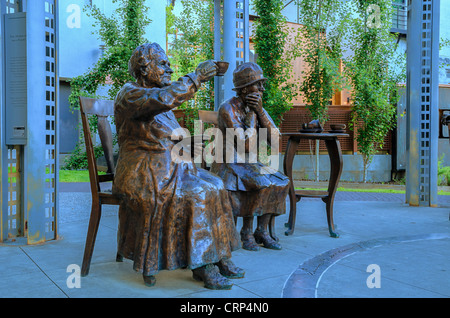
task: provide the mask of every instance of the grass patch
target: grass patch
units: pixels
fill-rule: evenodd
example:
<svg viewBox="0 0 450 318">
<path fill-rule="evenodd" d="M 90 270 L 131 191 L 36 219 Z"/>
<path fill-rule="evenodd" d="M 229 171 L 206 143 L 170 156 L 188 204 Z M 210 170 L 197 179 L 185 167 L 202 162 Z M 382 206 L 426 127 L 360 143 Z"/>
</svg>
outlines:
<svg viewBox="0 0 450 318">
<path fill-rule="evenodd" d="M 62 182 L 89 182 L 89 171 L 87 170 L 60 170 L 59 173 L 59 181 Z M 99 174 L 104 174 L 104 172 L 99 172 Z"/>
<path fill-rule="evenodd" d="M 340 187 L 338 187 L 337 191 L 348 192 L 356 192 L 377 193 L 395 193 L 404 194 L 406 190 L 385 189 L 381 188 L 375 189 L 355 189 Z M 327 191 L 327 188 L 305 188 L 295 187 L 295 190 L 314 190 Z M 441 190 L 439 192 L 438 190 L 438 195 L 450 195 L 450 192 Z"/>
<path fill-rule="evenodd" d="M 59 170 L 59 182 L 89 182 L 89 174 L 88 170 Z M 386 189 L 381 188 L 373 189 L 354 189 L 342 187 L 338 187 L 337 191 L 348 192 L 357 192 L 380 193 L 397 193 L 404 194 L 405 192 L 404 190 Z M 311 188 L 295 187 L 295 190 L 317 190 L 326 191 L 328 188 Z M 438 191 L 438 195 L 450 195 L 450 192 L 441 190 Z M 99 174 L 104 174 L 104 172 L 99 172 Z"/>
</svg>

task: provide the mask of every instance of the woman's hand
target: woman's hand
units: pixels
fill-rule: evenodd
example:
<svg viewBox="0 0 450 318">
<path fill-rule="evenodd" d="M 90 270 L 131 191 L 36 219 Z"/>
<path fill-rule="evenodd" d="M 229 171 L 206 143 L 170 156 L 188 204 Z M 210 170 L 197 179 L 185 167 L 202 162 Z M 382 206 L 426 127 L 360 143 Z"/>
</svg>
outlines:
<svg viewBox="0 0 450 318">
<path fill-rule="evenodd" d="M 259 113 L 261 110 L 262 112 L 262 98 L 261 94 L 257 93 L 251 93 L 246 96 L 246 104 L 250 109 L 256 111 L 254 112 Z"/>
<path fill-rule="evenodd" d="M 200 63 L 197 67 L 195 71 L 195 72 L 200 83 L 202 83 L 207 81 L 216 76 L 218 70 L 218 66 L 215 64 L 213 60 L 207 60 L 207 61 Z"/>
</svg>

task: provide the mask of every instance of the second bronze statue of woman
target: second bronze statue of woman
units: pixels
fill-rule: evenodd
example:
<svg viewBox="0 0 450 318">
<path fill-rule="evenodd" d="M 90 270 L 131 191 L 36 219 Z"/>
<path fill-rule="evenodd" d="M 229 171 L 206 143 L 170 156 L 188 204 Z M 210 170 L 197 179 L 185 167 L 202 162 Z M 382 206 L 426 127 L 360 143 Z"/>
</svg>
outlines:
<svg viewBox="0 0 450 318">
<path fill-rule="evenodd" d="M 175 82 L 171 82 L 172 70 L 165 52 L 157 43 L 140 45 L 134 52 L 129 63 L 129 71 L 137 81 L 125 84 L 119 92 L 115 100 L 115 119 L 118 135 L 119 155 L 113 189 L 113 193 L 121 198 L 119 213 L 118 254 L 133 261 L 135 270 L 143 273 L 144 282 L 151 287 L 155 282 L 155 274 L 163 269 L 191 268 L 195 279 L 202 280 L 207 288 L 216 289 L 228 289 L 233 284 L 227 279 L 244 277 L 244 271 L 231 262 L 231 252 L 239 247 L 239 239 L 235 227 L 227 192 L 221 179 L 203 169 L 197 169 L 191 160 L 175 162 L 171 156 L 171 151 L 176 142 L 172 140 L 172 135 L 181 127 L 171 110 L 193 97 L 200 85 L 216 75 L 217 67 L 213 61 L 201 62 L 196 70 Z"/>
<path fill-rule="evenodd" d="M 227 129 L 242 130 L 231 140 L 227 140 L 224 144 L 224 154 L 231 153 L 229 147 L 233 147 L 232 152 L 236 154 L 231 162 L 213 163 L 211 167 L 211 172 L 215 173 L 222 178 L 229 193 L 234 215 L 238 217 L 243 217 L 243 225 L 240 232 L 243 249 L 255 251 L 259 250 L 259 244 L 271 249 L 281 249 L 281 245 L 270 236 L 268 229 L 270 218 L 274 215 L 285 214 L 286 199 L 289 189 L 289 178 L 276 170 L 271 169 L 260 162 L 248 162 L 241 163 L 237 160 L 238 148 L 239 143 L 244 144 L 245 155 L 240 154 L 248 161 L 250 149 L 250 140 L 260 135 L 260 129 L 268 129 L 267 136 L 274 138 L 279 138 L 280 134 L 272 119 L 262 106 L 262 96 L 265 90 L 263 85 L 266 80 L 259 65 L 252 63 L 244 63 L 237 67 L 233 74 L 233 80 L 236 96 L 226 101 L 218 109 L 218 124 L 223 136 L 227 135 Z M 257 219 L 257 228 L 253 233 L 253 219 L 256 215 Z"/>
</svg>

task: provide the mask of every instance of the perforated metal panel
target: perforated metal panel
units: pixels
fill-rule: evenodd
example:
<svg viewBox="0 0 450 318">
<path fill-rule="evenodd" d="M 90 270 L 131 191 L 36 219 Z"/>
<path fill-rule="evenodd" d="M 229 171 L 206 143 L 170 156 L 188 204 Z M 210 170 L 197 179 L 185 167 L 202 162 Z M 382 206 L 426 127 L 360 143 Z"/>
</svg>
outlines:
<svg viewBox="0 0 450 318">
<path fill-rule="evenodd" d="M 56 165 L 56 74 L 56 35 L 55 30 L 56 26 L 55 21 L 55 0 L 47 0 L 45 3 L 45 12 L 43 22 L 45 26 L 45 89 L 45 107 L 42 111 L 45 115 L 45 156 L 44 160 L 45 164 L 45 173 L 44 210 L 44 227 L 47 239 L 55 237 L 55 213 L 56 209 L 55 205 L 57 172 Z"/>
<path fill-rule="evenodd" d="M 406 200 L 412 205 L 429 205 L 433 206 L 437 204 L 437 189 L 438 115 L 438 84 L 439 18 L 440 0 L 409 0 L 408 15 L 407 57 L 408 61 L 407 80 L 407 152 L 408 156 L 406 192 Z"/>
<path fill-rule="evenodd" d="M 244 63 L 245 57 L 245 52 L 244 47 L 246 42 L 245 41 L 248 35 L 248 23 L 244 23 L 246 22 L 244 6 L 245 4 L 243 0 L 239 1 L 236 0 L 236 13 L 235 11 L 236 19 L 235 23 L 236 43 L 236 49 L 235 47 L 236 53 L 236 67 Z M 248 19 L 248 12 L 247 14 L 247 21 Z"/>
<path fill-rule="evenodd" d="M 235 68 L 241 64 L 249 61 L 249 0 L 223 0 L 223 30 L 227 31 L 222 33 L 223 43 L 223 54 L 224 60 L 230 63 L 229 69 L 224 78 L 224 84 L 223 88 L 224 92 L 224 100 L 231 98 L 234 94 L 233 90 L 232 74 Z M 219 0 L 215 2 L 216 9 L 215 13 L 217 17 L 219 12 L 218 7 L 221 3 Z M 217 38 L 217 31 L 216 29 L 216 40 Z"/>
<path fill-rule="evenodd" d="M 0 133 L 2 137 L 0 153 L 1 167 L 2 175 L 0 191 L 1 197 L 1 227 L 0 240 L 4 242 L 13 237 L 22 236 L 26 237 L 28 244 L 40 243 L 57 238 L 57 191 L 58 165 L 57 128 L 57 95 L 58 89 L 57 66 L 57 29 L 56 0 L 40 0 L 24 1 L 0 0 L 2 13 L 10 13 L 25 12 L 26 22 L 26 85 L 27 89 L 26 128 L 26 144 L 6 146 L 3 129 Z M 5 119 L 5 110 L 8 106 L 3 95 L 0 115 L 3 128 Z M 5 60 L 3 57 L 2 70 L 2 81 L 4 81 Z M 3 41 L 2 48 L 3 53 L 5 44 Z"/>
<path fill-rule="evenodd" d="M 7 14 L 19 12 L 20 10 L 21 5 L 19 0 L 5 0 L 6 11 L 5 13 Z"/>
<path fill-rule="evenodd" d="M 4 128 L 5 112 L 5 98 L 4 94 L 5 80 L 5 63 L 4 59 L 5 55 L 4 41 L 2 41 L 1 50 L 2 61 L 0 69 L 2 74 L 1 78 L 1 107 L 0 118 L 2 131 L 0 133 L 1 141 L 0 157 L 1 171 L 5 173 L 0 173 L 1 177 L 0 194 L 0 215 L 2 227 L 0 229 L 0 241 L 13 240 L 19 236 L 23 236 L 25 231 L 24 226 L 22 194 L 23 194 L 23 169 L 22 164 L 23 146 L 15 145 L 7 146 L 5 142 L 5 132 Z M 8 14 L 15 14 L 22 11 L 22 1 L 16 0 L 1 0 L 0 3 L 2 19 L 1 27 L 1 33 L 4 34 L 4 20 Z"/>
<path fill-rule="evenodd" d="M 23 235 L 22 218 L 23 217 L 22 212 L 21 195 L 22 191 L 21 186 L 22 184 L 20 156 L 22 146 L 10 146 L 7 148 L 8 158 L 7 162 L 8 168 L 8 198 L 7 202 L 8 206 L 7 215 L 7 234 L 8 238 L 16 237 Z"/>
<path fill-rule="evenodd" d="M 430 132 L 431 90 L 431 38 L 432 0 L 422 0 L 422 16 L 421 57 L 421 71 L 422 87 L 420 95 L 420 142 L 419 147 L 420 169 L 419 173 L 420 177 L 420 196 L 419 200 L 425 202 L 429 202 L 430 170 L 430 155 L 431 151 L 430 146 Z"/>
</svg>

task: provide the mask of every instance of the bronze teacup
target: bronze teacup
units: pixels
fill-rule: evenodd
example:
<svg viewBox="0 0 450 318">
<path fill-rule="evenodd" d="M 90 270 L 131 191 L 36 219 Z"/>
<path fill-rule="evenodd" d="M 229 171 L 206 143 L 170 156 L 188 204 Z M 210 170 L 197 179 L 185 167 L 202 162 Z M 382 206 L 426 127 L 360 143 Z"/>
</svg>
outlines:
<svg viewBox="0 0 450 318">
<path fill-rule="evenodd" d="M 218 70 L 216 76 L 224 76 L 224 75 L 227 70 L 229 66 L 229 62 L 223 61 L 217 61 L 214 63 L 218 66 Z"/>
</svg>

